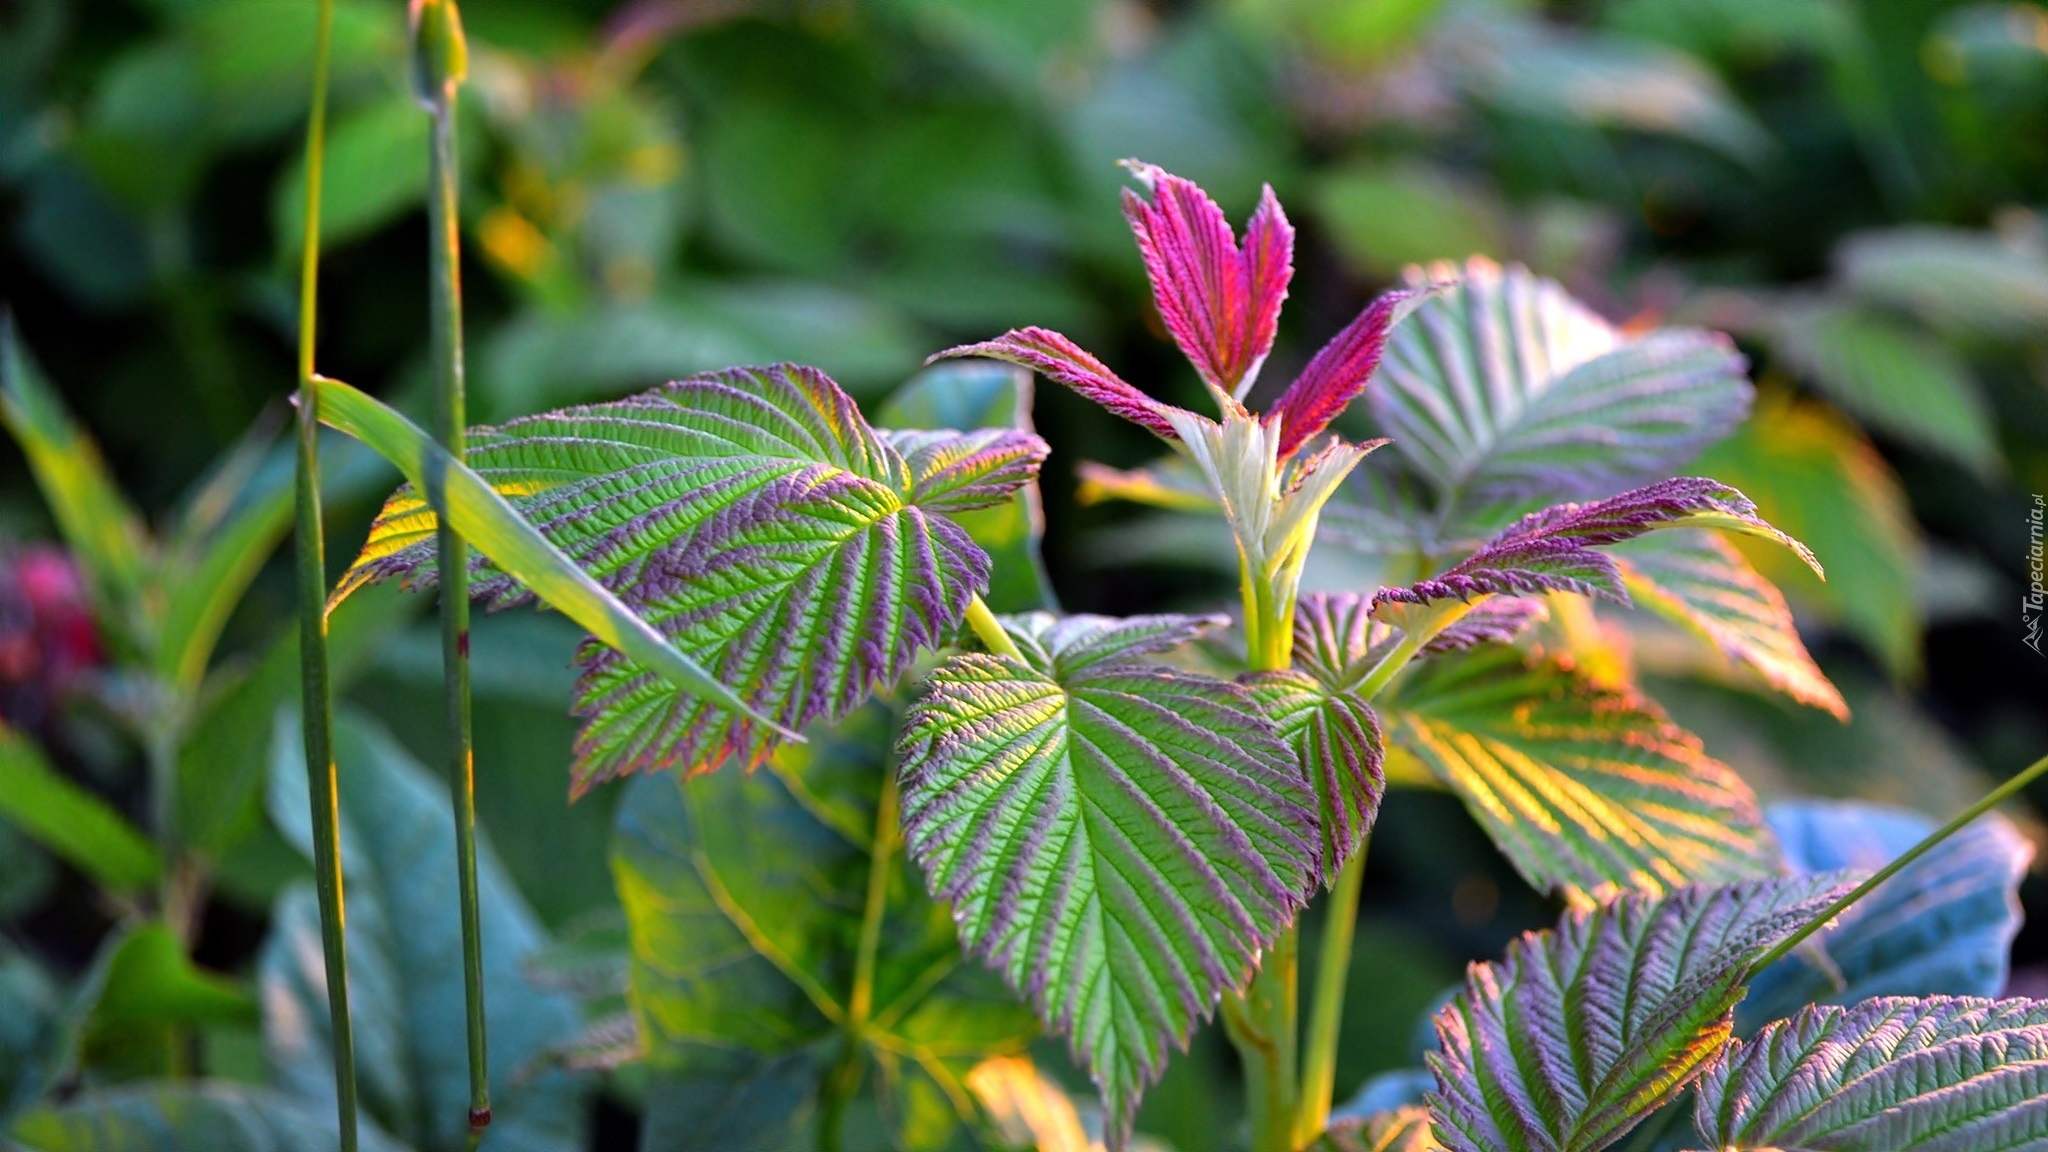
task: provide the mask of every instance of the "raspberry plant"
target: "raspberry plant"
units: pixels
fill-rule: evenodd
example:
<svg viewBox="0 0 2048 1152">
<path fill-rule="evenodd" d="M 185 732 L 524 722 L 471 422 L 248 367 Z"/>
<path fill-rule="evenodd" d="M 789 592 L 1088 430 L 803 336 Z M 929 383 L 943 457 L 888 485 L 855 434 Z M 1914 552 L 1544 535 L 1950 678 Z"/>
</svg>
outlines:
<svg viewBox="0 0 2048 1152">
<path fill-rule="evenodd" d="M 470 430 L 465 463 L 359 391 L 316 381 L 321 413 L 408 468 L 339 593 L 382 580 L 451 586 L 445 525 L 478 545 L 459 575 L 492 608 L 557 599 L 596 624 L 582 655 L 572 794 L 630 774 L 681 776 L 634 784 L 614 863 L 633 924 L 635 1041 L 679 1086 L 651 1106 L 649 1146 L 688 1146 L 735 1092 L 763 1111 L 745 1137 L 791 1145 L 937 1147 L 986 1121 L 989 1069 L 1040 1030 L 1063 1039 L 1100 1094 L 1108 1146 L 1125 1147 L 1145 1088 L 1218 1011 L 1246 1066 L 1253 1148 L 1604 1149 L 1698 1081 L 1700 1130 L 1723 1147 L 1767 1147 L 1787 1133 L 1827 1132 L 1816 1148 L 1976 1146 L 1910 1142 L 1953 1127 L 2043 1134 L 2023 1088 L 2028 1045 L 2048 1042 L 2035 1007 L 1964 1000 L 1882 1000 L 1804 1013 L 1738 1042 L 1732 1016 L 1752 977 L 2046 764 L 2046 760 L 1872 877 L 1791 869 L 1750 788 L 1640 695 L 1578 666 L 1566 625 L 1594 602 L 1652 610 L 1793 700 L 1840 713 L 1842 701 L 1802 647 L 1783 599 L 1727 539 L 1748 536 L 1820 564 L 1727 484 L 1671 474 L 1744 419 L 1751 397 L 1742 359 L 1723 336 L 1691 329 L 1619 332 L 1544 279 L 1483 261 L 1418 271 L 1337 334 L 1269 404 L 1251 408 L 1291 273 L 1292 230 L 1269 189 L 1240 237 L 1199 187 L 1135 161 L 1124 204 L 1167 328 L 1205 387 L 1213 415 L 1158 401 L 1060 334 L 1031 327 L 940 353 L 895 415 L 1011 411 L 988 427 L 877 428 L 823 372 L 789 363 L 703 374 L 638 395 Z M 1567 899 L 1566 919 L 1482 966 L 1438 1017 L 1433 1091 L 1390 1112 L 1331 1120 L 1338 1015 L 1366 847 L 1390 777 L 1453 791 L 1532 886 Z M 974 364 L 1001 360 L 1069 387 L 1153 433 L 1175 453 L 1157 469 L 1094 477 L 1116 495 L 1217 511 L 1241 561 L 1242 615 L 1105 617 L 991 610 L 992 551 L 1014 557 L 1048 450 L 1020 409 L 1030 379 Z M 1305 563 L 1318 541 L 1376 555 L 1397 579 L 1374 589 L 1301 592 Z M 1834 1029 L 1873 1070 L 1826 1124 L 1798 1108 L 1835 1069 L 1812 1047 Z M 1321 889 L 1333 893 L 1305 1038 L 1298 1018 L 1297 919 Z M 1382 439 L 1355 441 L 1331 430 L 1362 394 Z M 963 955 L 983 962 L 1030 1012 L 1012 1006 Z M 1969 1079 L 1971 1104 L 1949 1104 L 1943 1089 Z"/>
</svg>

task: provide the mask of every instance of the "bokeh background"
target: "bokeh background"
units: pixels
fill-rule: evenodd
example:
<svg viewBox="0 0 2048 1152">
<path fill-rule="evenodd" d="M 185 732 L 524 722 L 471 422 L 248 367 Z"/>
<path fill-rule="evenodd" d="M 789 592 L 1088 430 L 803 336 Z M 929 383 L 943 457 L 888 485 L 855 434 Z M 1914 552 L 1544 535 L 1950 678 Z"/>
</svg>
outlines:
<svg viewBox="0 0 2048 1152">
<path fill-rule="evenodd" d="M 1938 0 L 1217 0 L 471 0 L 472 75 L 461 100 L 470 410 L 481 421 L 630 391 L 703 369 L 784 359 L 818 364 L 872 408 L 936 349 L 1028 323 L 1062 329 L 1147 388 L 1194 402 L 1200 392 L 1165 340 L 1116 205 L 1126 156 L 1199 180 L 1238 219 L 1270 182 L 1299 230 L 1298 270 L 1271 376 L 1281 379 L 1411 262 L 1484 254 L 1553 276 L 1615 321 L 1725 328 L 1751 358 L 1760 398 L 1750 426 L 1698 466 L 1743 488 L 1827 563 L 1827 585 L 1759 552 L 1854 711 L 1851 722 L 1748 693 L 1651 644 L 1627 652 L 1659 700 L 1762 791 L 1872 797 L 1943 815 L 2048 749 L 2048 662 L 2022 644 L 2028 510 L 2048 468 L 2048 6 Z M 274 441 L 291 385 L 311 0 L 9 0 L 0 6 L 0 292 L 26 347 L 144 512 L 164 522 L 239 444 L 259 487 L 284 481 Z M 322 369 L 422 414 L 426 375 L 426 120 L 406 94 L 400 0 L 338 3 L 319 359 Z M 619 918 L 605 854 L 615 788 L 564 807 L 572 627 L 521 613 L 479 627 L 476 682 L 482 823 L 545 929 L 599 957 Z M 1413 1024 L 1471 958 L 1548 917 L 1450 799 L 1398 793 L 1376 835 L 1338 1085 L 1411 1062 Z M 0 715 L 70 775 L 146 824 L 150 685 L 84 611 L 22 457 L 0 450 Z M 1157 445 L 1064 393 L 1046 392 L 1035 415 L 1048 441 L 1046 564 L 1067 609 L 1120 612 L 1227 602 L 1236 573 L 1213 523 L 1084 499 L 1075 463 L 1141 464 Z M 0 934 L 59 977 L 84 970 L 117 915 L 79 875 L 0 823 Z M 274 898 L 308 869 L 257 804 L 226 833 L 194 949 L 205 968 L 246 976 L 267 934 Z M 439 643 L 419 604 L 398 601 L 343 662 L 345 697 L 430 764 L 438 745 Z M 229 618 L 202 701 L 290 699 L 290 554 L 269 556 Z M 1228 1048 L 1212 1035 L 1149 1097 L 1142 1126 L 1189 1150 L 1236 1121 Z M 347 560 L 392 477 L 337 455 L 329 554 Z M 209 1029 L 202 1056 L 211 1074 L 261 1078 L 261 1044 L 248 1024 Z M 590 1146 L 630 1148 L 636 1107 L 630 1078 L 605 1087 Z M 2048 991 L 2048 923 L 2022 932 L 2016 983 Z M 253 721 L 208 745 L 223 762 L 267 754 L 269 731 Z"/>
</svg>

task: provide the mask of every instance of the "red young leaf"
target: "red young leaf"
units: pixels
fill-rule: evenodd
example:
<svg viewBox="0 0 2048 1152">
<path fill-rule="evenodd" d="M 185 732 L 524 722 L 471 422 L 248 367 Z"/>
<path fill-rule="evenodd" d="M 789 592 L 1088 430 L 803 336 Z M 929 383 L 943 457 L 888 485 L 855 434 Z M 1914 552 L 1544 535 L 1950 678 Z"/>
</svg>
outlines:
<svg viewBox="0 0 2048 1152">
<path fill-rule="evenodd" d="M 1167 440 L 1179 439 L 1168 414 L 1175 410 L 1138 390 L 1063 335 L 1043 328 L 1031 327 L 1012 330 L 993 340 L 951 348 L 929 357 L 926 363 L 957 357 L 982 357 L 1015 363 L 1074 389 L 1113 413 L 1138 424 Z"/>
<path fill-rule="evenodd" d="M 1293 231 L 1270 187 L 1265 188 L 1239 246 L 1221 209 L 1195 184 L 1148 164 L 1129 159 L 1123 163 L 1146 185 L 1150 199 L 1126 189 L 1123 209 L 1142 252 L 1159 312 L 1176 342 L 1209 385 L 1239 397 L 1273 346 L 1279 313 L 1292 273 Z"/>
<path fill-rule="evenodd" d="M 1395 291 L 1380 296 L 1316 354 L 1267 415 L 1281 423 L 1279 454 L 1284 458 L 1323 430 L 1363 391 L 1380 359 L 1393 324 L 1402 315 L 1405 305 L 1422 297 L 1425 291 Z"/>
</svg>

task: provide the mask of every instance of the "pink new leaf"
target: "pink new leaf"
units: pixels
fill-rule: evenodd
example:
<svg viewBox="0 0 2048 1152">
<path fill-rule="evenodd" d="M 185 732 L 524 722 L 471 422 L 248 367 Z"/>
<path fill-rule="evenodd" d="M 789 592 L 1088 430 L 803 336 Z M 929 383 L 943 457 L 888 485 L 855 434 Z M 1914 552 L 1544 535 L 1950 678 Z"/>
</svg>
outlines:
<svg viewBox="0 0 2048 1152">
<path fill-rule="evenodd" d="M 1391 328 L 1410 306 L 1428 294 L 1429 290 L 1389 292 L 1378 298 L 1318 352 L 1269 412 L 1268 421 L 1277 420 L 1282 428 L 1278 452 L 1283 459 L 1322 431 L 1362 392 L 1381 358 Z"/>
<path fill-rule="evenodd" d="M 927 358 L 927 364 L 943 359 L 966 357 L 982 357 L 1017 364 L 1074 389 L 1114 414 L 1131 421 L 1168 440 L 1179 439 L 1169 414 L 1176 410 L 1144 394 L 1063 335 L 1043 328 L 1030 327 L 1012 330 L 993 340 L 951 348 Z"/>
<path fill-rule="evenodd" d="M 1159 311 L 1171 335 L 1207 383 L 1227 394 L 1239 396 L 1273 346 L 1280 309 L 1292 274 L 1293 231 L 1269 186 L 1248 222 L 1241 248 L 1220 208 L 1194 183 L 1137 160 L 1123 162 L 1147 188 L 1150 198 L 1125 190 L 1123 208 L 1142 254 Z"/>
</svg>

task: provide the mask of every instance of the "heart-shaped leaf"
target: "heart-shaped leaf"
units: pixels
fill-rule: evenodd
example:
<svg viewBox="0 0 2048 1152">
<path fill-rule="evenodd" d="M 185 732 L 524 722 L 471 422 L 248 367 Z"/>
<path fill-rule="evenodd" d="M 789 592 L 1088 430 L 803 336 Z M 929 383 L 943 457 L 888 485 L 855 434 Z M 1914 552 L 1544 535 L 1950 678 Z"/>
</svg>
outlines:
<svg viewBox="0 0 2048 1152">
<path fill-rule="evenodd" d="M 1732 1009 L 1759 954 L 1804 925 L 1849 887 L 1836 875 L 1686 887 L 1661 898 L 1627 894 L 1602 907 L 1568 912 L 1555 929 L 1522 935 L 1501 961 L 1472 967 L 1463 993 L 1436 1017 L 1441 1049 L 1428 1056 L 1439 1086 L 1430 1101 L 1439 1137 L 1454 1152 L 1599 1152 L 1683 1089 L 1729 1041 Z"/>
<path fill-rule="evenodd" d="M 1036 437 L 1014 430 L 906 440 L 912 458 L 868 426 L 849 397 L 814 368 L 780 365 L 707 374 L 613 403 L 566 409 L 472 432 L 467 462 L 549 539 L 753 707 L 789 728 L 842 715 L 952 632 L 972 595 L 988 584 L 989 558 L 944 514 L 1000 502 L 1033 476 L 1046 448 Z M 665 679 L 614 649 L 593 646 L 586 653 L 576 708 L 587 720 L 577 745 L 576 790 L 623 773 L 667 766 L 706 772 L 730 758 L 757 762 L 771 745 L 770 731 L 712 700 L 678 692 Z M 343 586 L 378 579 L 432 580 L 434 518 L 417 490 L 406 488 L 388 502 Z M 497 608 L 530 600 L 527 589 L 479 556 L 472 593 Z"/>
<path fill-rule="evenodd" d="M 1782 593 L 1758 573 L 1732 544 L 1709 533 L 1654 533 L 1618 544 L 1612 554 L 1624 588 L 1635 603 L 1677 624 L 1731 660 L 1753 669 L 1765 682 L 1797 700 L 1847 719 L 1848 708 L 1840 693 L 1815 664 L 1800 637 Z"/>
<path fill-rule="evenodd" d="M 2018 886 L 2033 856 L 2033 845 L 2004 817 L 1992 813 L 1963 828 L 1838 916 L 1820 948 L 1827 967 L 1803 951 L 1791 953 L 1756 976 L 1737 1019 L 1744 1033 L 1814 1002 L 1849 1004 L 1872 997 L 1934 994 L 1993 996 L 2005 991 L 2010 971 L 2010 950 L 2021 920 Z M 1913 811 L 1849 801 L 1803 800 L 1773 805 L 1766 814 L 1790 868 L 1807 873 L 1845 868 L 1874 870 L 1906 851 L 1935 829 L 1936 822 Z"/>
<path fill-rule="evenodd" d="M 950 903 L 966 946 L 990 960 L 1087 1065 L 1103 1094 L 1113 1146 L 1127 1137 L 1141 1091 L 1163 1071 L 1168 1044 L 1183 1044 L 1223 991 L 1243 985 L 1258 955 L 1294 917 L 1319 878 L 1312 800 L 1292 753 L 1243 688 L 1145 662 L 1137 657 L 1189 632 L 1152 617 L 1128 623 L 1038 616 L 1011 624 L 1026 659 L 968 653 L 936 670 L 907 719 L 901 743 L 904 832 L 936 895 Z"/>
<path fill-rule="evenodd" d="M 1410 757 L 1455 792 L 1525 878 L 1538 889 L 1592 893 L 1617 888 L 1655 893 L 1690 883 L 1734 880 L 1774 872 L 1778 857 L 1751 790 L 1731 769 L 1706 755 L 1697 738 L 1675 726 L 1650 703 L 1629 693 L 1601 687 L 1567 665 L 1497 646 L 1428 661 L 1406 675 L 1394 696 L 1380 706 L 1393 757 Z"/>
<path fill-rule="evenodd" d="M 1752 1040 L 1738 1042 L 1700 1084 L 1695 1117 L 1699 1133 L 1716 1149 L 1739 1152 L 1787 1149 L 1802 1152 L 1986 1152 L 1991 1149 L 2033 1149 L 2048 1143 L 2048 1002 L 2017 1000 L 1994 1001 L 1964 997 L 1876 998 L 1849 1007 L 1815 1006 L 1767 1027 Z"/>
<path fill-rule="evenodd" d="M 1410 271 L 1411 286 L 1457 279 L 1457 286 L 1422 303 L 1388 342 L 1376 386 L 1366 393 L 1376 421 L 1410 465 L 1435 487 L 1441 508 L 1462 518 L 1491 506 L 1528 506 L 1605 494 L 1669 474 L 1739 425 L 1752 399 L 1743 360 L 1725 336 L 1694 329 L 1665 329 L 1632 338 L 1576 302 L 1555 282 L 1475 257 L 1462 267 L 1445 264 Z"/>
</svg>

